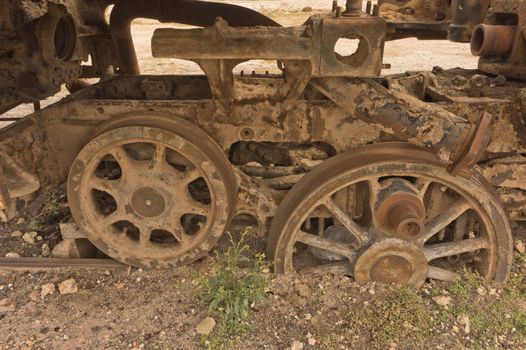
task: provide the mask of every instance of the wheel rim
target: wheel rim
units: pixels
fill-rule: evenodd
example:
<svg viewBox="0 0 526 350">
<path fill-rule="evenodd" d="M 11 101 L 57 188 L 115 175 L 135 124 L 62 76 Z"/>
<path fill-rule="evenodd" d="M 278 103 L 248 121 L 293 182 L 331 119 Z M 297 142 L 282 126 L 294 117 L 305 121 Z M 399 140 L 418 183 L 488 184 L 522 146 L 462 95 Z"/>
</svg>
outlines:
<svg viewBox="0 0 526 350">
<path fill-rule="evenodd" d="M 504 212 L 490 191 L 478 181 L 476 174 L 470 179 L 451 176 L 429 153 L 405 144 L 392 144 L 371 146 L 334 157 L 306 176 L 284 199 L 272 224 L 269 242 L 269 252 L 276 262 L 276 271 L 285 273 L 302 267 L 312 271 L 332 271 L 352 275 L 359 282 L 373 281 L 402 283 L 418 287 L 428 278 L 451 281 L 463 267 L 472 267 L 493 282 L 503 283 L 508 275 L 511 261 L 511 234 Z M 341 198 L 348 199 L 349 193 L 353 193 L 350 207 Z M 424 216 L 419 212 L 418 201 L 423 204 Z M 307 263 L 309 254 L 315 257 Z M 389 217 L 396 221 L 394 226 Z"/>
<path fill-rule="evenodd" d="M 222 160 L 212 159 L 196 144 L 172 132 L 157 128 L 138 126 L 127 126 L 108 131 L 98 136 L 84 147 L 73 164 L 68 181 L 68 196 L 72 213 L 78 225 L 96 246 L 111 257 L 131 265 L 145 267 L 166 267 L 182 262 L 186 263 L 202 256 L 215 244 L 223 232 L 232 214 L 231 199 L 233 190 L 225 177 Z"/>
</svg>

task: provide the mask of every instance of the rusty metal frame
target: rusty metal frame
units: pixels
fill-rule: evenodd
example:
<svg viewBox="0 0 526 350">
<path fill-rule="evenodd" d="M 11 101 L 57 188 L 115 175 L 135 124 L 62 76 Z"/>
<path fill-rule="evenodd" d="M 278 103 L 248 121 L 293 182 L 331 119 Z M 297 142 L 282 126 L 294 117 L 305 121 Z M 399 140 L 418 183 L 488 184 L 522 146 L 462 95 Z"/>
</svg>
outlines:
<svg viewBox="0 0 526 350">
<path fill-rule="evenodd" d="M 197 61 L 208 60 L 231 60 L 239 62 L 255 59 L 306 61 L 310 63 L 310 75 L 315 77 L 320 76 L 377 76 L 381 72 L 385 26 L 385 22 L 381 17 L 365 16 L 348 17 L 327 16 L 312 16 L 304 26 L 285 28 L 281 27 L 233 28 L 225 20 L 217 20 L 215 25 L 204 29 L 157 29 L 152 39 L 152 52 L 154 57 L 170 57 Z M 346 63 L 344 58 L 338 58 L 334 48 L 339 38 L 353 37 L 363 43 L 354 54 L 359 59 Z"/>
</svg>

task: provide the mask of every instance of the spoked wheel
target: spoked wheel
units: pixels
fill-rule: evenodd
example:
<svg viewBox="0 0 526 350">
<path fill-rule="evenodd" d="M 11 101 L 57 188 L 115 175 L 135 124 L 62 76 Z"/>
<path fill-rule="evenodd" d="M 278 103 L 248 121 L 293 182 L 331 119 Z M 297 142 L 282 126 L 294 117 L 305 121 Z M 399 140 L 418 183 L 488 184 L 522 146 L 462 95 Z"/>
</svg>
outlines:
<svg viewBox="0 0 526 350">
<path fill-rule="evenodd" d="M 405 284 L 418 287 L 428 279 L 451 280 L 465 269 L 475 270 L 497 285 L 505 282 L 510 270 L 512 255 L 512 239 L 507 217 L 490 187 L 478 173 L 472 171 L 469 176 L 451 176 L 432 154 L 407 143 L 384 143 L 342 153 L 322 164 L 304 177 L 287 195 L 279 207 L 270 230 L 268 253 L 274 259 L 276 273 L 287 273 L 295 270 L 342 273 L 353 276 L 359 282 L 373 281 Z"/>
<path fill-rule="evenodd" d="M 68 181 L 68 199 L 74 219 L 92 243 L 109 256 L 128 264 L 136 266 L 161 268 L 194 261 L 207 253 L 218 241 L 232 217 L 235 191 L 235 184 L 228 160 L 211 138 L 192 124 L 182 120 L 175 122 L 160 121 L 159 127 L 143 126 L 121 126 L 102 133 L 87 144 L 78 155 L 71 169 Z"/>
</svg>

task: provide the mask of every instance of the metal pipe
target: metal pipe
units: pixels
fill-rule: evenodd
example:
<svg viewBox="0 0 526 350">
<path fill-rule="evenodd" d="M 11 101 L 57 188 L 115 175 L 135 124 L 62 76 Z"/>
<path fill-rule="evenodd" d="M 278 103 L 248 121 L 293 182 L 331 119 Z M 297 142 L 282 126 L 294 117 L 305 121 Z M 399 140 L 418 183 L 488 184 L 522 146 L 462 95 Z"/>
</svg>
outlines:
<svg viewBox="0 0 526 350">
<path fill-rule="evenodd" d="M 511 51 L 513 46 L 516 30 L 516 26 L 508 25 L 493 25 L 481 24 L 476 26 L 473 32 L 470 45 L 472 54 L 475 56 L 507 56 Z"/>
<path fill-rule="evenodd" d="M 272 26 L 280 26 L 278 23 L 258 12 L 244 7 L 234 5 L 191 0 L 117 0 L 110 17 L 110 30 L 118 57 L 119 65 L 118 69 L 120 73 L 139 75 L 140 70 L 131 34 L 131 24 L 134 19 L 141 18 L 147 18 L 157 20 L 164 23 L 169 22 L 205 27 L 213 25 L 218 17 L 223 18 L 231 27 Z"/>
</svg>

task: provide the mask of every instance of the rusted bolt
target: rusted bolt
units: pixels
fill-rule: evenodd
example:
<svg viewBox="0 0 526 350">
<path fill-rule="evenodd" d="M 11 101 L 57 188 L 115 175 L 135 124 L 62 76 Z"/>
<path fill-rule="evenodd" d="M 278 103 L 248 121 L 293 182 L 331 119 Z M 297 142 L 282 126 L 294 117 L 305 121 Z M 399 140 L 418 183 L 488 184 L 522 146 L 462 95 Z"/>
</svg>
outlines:
<svg viewBox="0 0 526 350">
<path fill-rule="evenodd" d="M 240 137 L 244 140 L 252 140 L 254 137 L 254 132 L 251 128 L 247 127 L 241 129 L 240 133 Z"/>
</svg>

